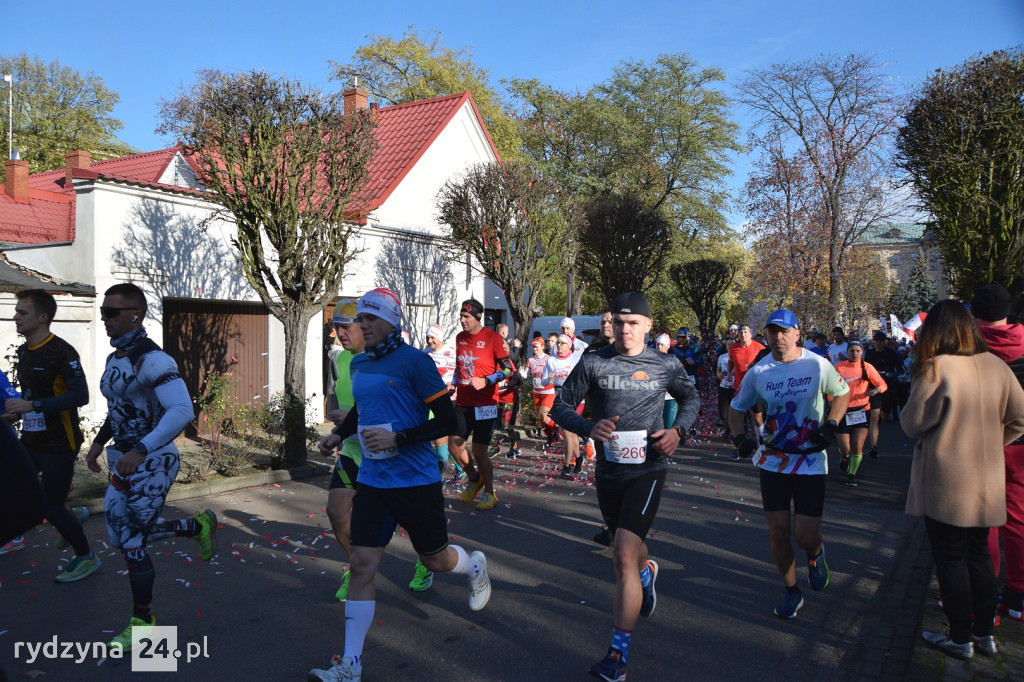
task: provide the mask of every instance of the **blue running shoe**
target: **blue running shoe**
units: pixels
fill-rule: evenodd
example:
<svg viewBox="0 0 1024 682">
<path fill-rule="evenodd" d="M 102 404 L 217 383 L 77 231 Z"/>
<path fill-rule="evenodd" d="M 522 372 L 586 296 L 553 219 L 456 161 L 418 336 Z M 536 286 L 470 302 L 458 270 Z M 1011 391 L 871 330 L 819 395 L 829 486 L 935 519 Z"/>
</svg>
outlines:
<svg viewBox="0 0 1024 682">
<path fill-rule="evenodd" d="M 656 607 L 656 599 L 655 582 L 658 575 L 659 565 L 653 560 L 648 560 L 646 565 L 650 568 L 652 575 L 649 586 L 642 588 L 643 594 L 643 599 L 640 611 L 640 616 L 645 618 L 650 616 L 654 611 Z"/>
<path fill-rule="evenodd" d="M 815 558 L 808 557 L 808 577 L 811 588 L 815 591 L 819 591 L 823 589 L 828 585 L 830 573 L 824 554 L 824 547 L 822 544 L 819 555 Z"/>
<path fill-rule="evenodd" d="M 804 602 L 800 589 L 796 589 L 791 591 L 787 589 L 787 593 L 785 601 L 774 609 L 773 614 L 779 617 L 789 619 L 795 618 L 799 609 L 803 606 Z"/>
<path fill-rule="evenodd" d="M 607 655 L 601 660 L 590 667 L 589 673 L 593 676 L 608 682 L 625 682 L 627 671 L 627 667 L 621 658 L 621 654 L 617 649 L 609 648 Z"/>
</svg>

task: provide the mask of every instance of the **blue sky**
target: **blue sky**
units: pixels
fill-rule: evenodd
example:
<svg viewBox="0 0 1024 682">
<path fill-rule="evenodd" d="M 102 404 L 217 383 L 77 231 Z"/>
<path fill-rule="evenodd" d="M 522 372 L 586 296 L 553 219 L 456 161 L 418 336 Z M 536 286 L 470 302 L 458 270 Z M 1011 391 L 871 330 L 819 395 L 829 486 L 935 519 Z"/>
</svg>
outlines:
<svg viewBox="0 0 1024 682">
<path fill-rule="evenodd" d="M 611 68 L 624 58 L 652 59 L 660 53 L 686 51 L 701 64 L 722 67 L 730 81 L 737 81 L 745 70 L 824 53 L 875 52 L 901 87 L 912 88 L 936 68 L 952 66 L 973 55 L 1024 43 L 1024 0 L 902 0 L 846 2 L 649 0 L 642 3 L 520 0 L 499 6 L 482 2 L 349 2 L 325 3 L 252 1 L 224 3 L 214 0 L 193 4 L 101 2 L 41 10 L 28 2 L 9 3 L 0 14 L 5 28 L 0 50 L 5 54 L 27 53 L 99 75 L 122 98 L 114 113 L 125 124 L 118 137 L 146 151 L 173 144 L 155 133 L 157 102 L 191 79 L 199 68 L 231 70 L 263 69 L 338 88 L 327 80 L 328 60 L 347 62 L 369 34 L 401 36 L 408 26 L 441 32 L 447 47 L 470 46 L 477 65 L 489 70 L 493 85 L 504 77 L 536 78 L 559 89 L 585 89 L 609 76 Z M 740 157 L 730 187 L 741 186 L 747 163 Z M 734 119 L 746 126 L 750 117 L 738 110 Z"/>
</svg>

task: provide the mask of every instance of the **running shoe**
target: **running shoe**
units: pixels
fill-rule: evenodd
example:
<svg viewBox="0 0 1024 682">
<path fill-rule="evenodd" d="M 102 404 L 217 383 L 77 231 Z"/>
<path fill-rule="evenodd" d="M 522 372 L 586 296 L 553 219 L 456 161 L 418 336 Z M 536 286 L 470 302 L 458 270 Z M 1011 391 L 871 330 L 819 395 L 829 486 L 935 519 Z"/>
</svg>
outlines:
<svg viewBox="0 0 1024 682">
<path fill-rule="evenodd" d="M 144 628 L 148 628 L 156 625 L 155 616 L 150 616 L 150 622 L 132 615 L 129 625 L 120 633 L 113 638 L 107 645 L 108 649 L 112 649 L 114 645 L 121 645 L 122 655 L 131 651 L 132 645 L 132 637 L 133 629 L 137 627 Z"/>
<path fill-rule="evenodd" d="M 659 567 L 657 563 L 653 560 L 649 560 L 645 563 L 651 568 L 652 576 L 648 587 L 642 587 L 643 599 L 640 611 L 640 616 L 645 618 L 650 616 L 654 611 L 656 607 L 656 596 L 655 583 L 658 575 Z"/>
<path fill-rule="evenodd" d="M 495 493 L 484 492 L 479 503 L 474 507 L 478 510 L 491 510 L 497 503 L 497 499 Z"/>
<path fill-rule="evenodd" d="M 784 602 L 775 608 L 773 612 L 776 616 L 787 619 L 791 619 L 796 617 L 797 613 L 804 603 L 802 593 L 798 588 L 792 591 L 788 590 Z"/>
<path fill-rule="evenodd" d="M 942 652 L 947 655 L 964 661 L 968 661 L 972 659 L 974 654 L 974 647 L 973 642 L 969 641 L 964 643 L 955 643 L 950 637 L 948 632 L 937 633 L 935 632 L 923 631 L 922 636 L 928 645 Z"/>
<path fill-rule="evenodd" d="M 479 492 L 484 487 L 484 481 L 481 475 L 478 474 L 476 481 L 468 481 L 466 487 L 461 496 L 460 499 L 463 504 L 470 504 Z"/>
<path fill-rule="evenodd" d="M 847 480 L 845 484 L 846 486 L 855 487 L 859 486 L 858 480 L 854 474 L 848 474 Z"/>
<path fill-rule="evenodd" d="M 332 667 L 326 670 L 320 669 L 312 669 L 307 676 L 307 682 L 358 682 L 361 678 L 361 665 L 353 662 L 351 657 L 343 657 L 336 655 L 331 659 Z"/>
<path fill-rule="evenodd" d="M 577 474 L 582 470 L 583 463 L 585 458 L 581 456 L 577 456 L 576 460 L 573 466 L 572 471 Z"/>
<path fill-rule="evenodd" d="M 507 457 L 515 459 L 522 455 L 522 448 L 517 444 L 510 448 L 507 454 Z"/>
<path fill-rule="evenodd" d="M 849 456 L 843 455 L 839 464 L 839 468 L 841 472 L 846 473 L 848 472 L 850 463 Z"/>
<path fill-rule="evenodd" d="M 594 443 L 592 439 L 588 439 L 586 443 L 585 450 L 585 455 L 587 460 L 593 459 L 596 455 L 596 451 Z"/>
<path fill-rule="evenodd" d="M 89 513 L 87 508 L 82 506 L 71 507 L 70 510 L 80 525 L 82 525 L 89 517 Z M 70 543 L 63 535 L 59 535 L 55 543 L 55 548 L 61 550 L 70 545 Z"/>
<path fill-rule="evenodd" d="M 336 593 L 335 596 L 336 601 L 341 602 L 346 602 L 350 578 L 350 571 L 346 570 L 343 575 L 341 584 Z"/>
<path fill-rule="evenodd" d="M 197 513 L 194 518 L 200 529 L 199 533 L 191 538 L 199 544 L 200 550 L 200 559 L 204 561 L 210 560 L 216 552 L 217 547 L 216 536 L 216 531 L 217 519 L 215 513 L 208 509 L 201 513 Z"/>
<path fill-rule="evenodd" d="M 568 465 L 564 465 L 561 471 L 560 476 L 563 478 L 571 478 L 572 472 L 572 468 Z"/>
<path fill-rule="evenodd" d="M 977 636 L 972 634 L 972 642 L 974 647 L 974 651 L 988 657 L 995 657 L 998 653 L 998 648 L 995 639 L 993 635 L 983 636 Z"/>
<path fill-rule="evenodd" d="M 488 574 L 487 567 L 487 561 L 485 555 L 479 551 L 475 551 L 470 555 L 470 559 L 478 565 L 479 569 L 478 574 L 469 580 L 469 605 L 472 611 L 476 611 L 481 610 L 489 601 L 491 594 L 491 585 Z"/>
<path fill-rule="evenodd" d="M 416 564 L 414 577 L 409 584 L 409 590 L 416 592 L 420 592 L 428 590 L 432 585 L 434 574 L 429 570 L 418 560 Z"/>
<path fill-rule="evenodd" d="M 879 455 L 877 448 L 873 446 L 870 450 L 868 454 L 871 459 L 878 459 Z"/>
<path fill-rule="evenodd" d="M 595 543 L 608 547 L 612 545 L 613 538 L 610 532 L 607 528 L 603 527 L 592 539 Z"/>
<path fill-rule="evenodd" d="M 1010 618 L 1016 620 L 1024 620 L 1024 595 L 1007 587 L 1003 592 L 1000 600 L 999 609 L 1005 611 Z"/>
<path fill-rule="evenodd" d="M 622 682 L 626 679 L 627 671 L 627 666 L 621 659 L 621 653 L 617 650 L 610 647 L 605 657 L 590 667 L 589 671 L 591 675 L 607 682 Z"/>
<path fill-rule="evenodd" d="M 22 535 L 14 538 L 9 542 L 1 546 L 0 547 L 0 555 L 7 554 L 24 548 L 27 546 Z"/>
<path fill-rule="evenodd" d="M 90 555 L 85 557 L 75 557 L 68 565 L 64 571 L 55 576 L 54 581 L 60 583 L 66 583 L 78 581 L 87 577 L 96 571 L 101 566 L 101 562 L 99 558 L 95 556 L 95 552 L 90 552 Z"/>
<path fill-rule="evenodd" d="M 732 454 L 730 456 L 730 460 L 733 461 L 741 461 L 742 459 L 741 455 L 740 455 L 738 450 L 733 450 Z"/>
<path fill-rule="evenodd" d="M 819 591 L 825 588 L 829 582 L 830 572 L 824 554 L 824 546 L 822 545 L 818 556 L 814 559 L 808 555 L 808 577 L 811 588 L 815 591 Z"/>
</svg>

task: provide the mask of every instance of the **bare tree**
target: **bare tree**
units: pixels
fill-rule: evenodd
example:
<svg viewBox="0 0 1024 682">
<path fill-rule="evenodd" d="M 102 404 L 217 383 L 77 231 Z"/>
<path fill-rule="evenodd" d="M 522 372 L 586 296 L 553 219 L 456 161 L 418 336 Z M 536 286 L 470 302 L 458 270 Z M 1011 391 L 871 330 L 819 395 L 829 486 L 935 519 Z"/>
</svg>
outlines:
<svg viewBox="0 0 1024 682">
<path fill-rule="evenodd" d="M 374 148 L 371 117 L 364 110 L 345 115 L 342 96 L 325 94 L 298 81 L 259 72 L 228 74 L 213 70 L 198 72 L 197 81 L 161 103 L 161 132 L 175 136 L 201 169 L 200 177 L 220 215 L 236 224 L 234 240 L 246 279 L 273 315 L 283 323 L 285 338 L 285 466 L 302 465 L 306 460 L 305 413 L 306 386 L 304 368 L 308 323 L 337 293 L 347 266 L 357 254 L 350 241 L 358 216 L 359 196 Z"/>
<path fill-rule="evenodd" d="M 767 154 L 776 155 L 779 146 L 785 158 L 797 160 L 804 168 L 816 206 L 815 213 L 827 237 L 828 261 L 828 313 L 835 319 L 842 309 L 842 272 L 845 260 L 864 232 L 875 226 L 895 220 L 905 209 L 902 195 L 890 179 L 892 146 L 904 100 L 896 93 L 874 57 L 855 53 L 847 56 L 825 55 L 804 61 L 778 64 L 752 72 L 739 85 L 740 100 L 759 114 L 757 129 L 768 132 L 760 140 L 767 140 L 768 148 L 759 145 Z"/>
</svg>

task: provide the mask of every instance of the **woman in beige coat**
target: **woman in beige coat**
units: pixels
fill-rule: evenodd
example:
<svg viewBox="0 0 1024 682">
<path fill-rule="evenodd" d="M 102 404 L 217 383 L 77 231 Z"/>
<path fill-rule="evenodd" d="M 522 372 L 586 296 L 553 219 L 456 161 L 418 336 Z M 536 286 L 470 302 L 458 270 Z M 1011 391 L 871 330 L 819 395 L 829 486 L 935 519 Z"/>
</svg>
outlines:
<svg viewBox="0 0 1024 682">
<path fill-rule="evenodd" d="M 918 440 L 914 453 L 906 513 L 924 517 L 949 629 L 946 633 L 922 632 L 927 644 L 961 660 L 972 659 L 975 649 L 986 655 L 996 655 L 993 624 L 997 603 L 997 583 L 987 546 L 988 527 L 1004 525 L 1006 519 L 1004 445 L 1024 433 L 1024 391 L 1005 363 L 990 353 L 968 309 L 956 300 L 942 300 L 930 309 L 918 336 L 917 359 L 911 370 L 913 381 L 910 397 L 900 417 L 905 434 Z"/>
</svg>

